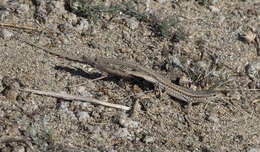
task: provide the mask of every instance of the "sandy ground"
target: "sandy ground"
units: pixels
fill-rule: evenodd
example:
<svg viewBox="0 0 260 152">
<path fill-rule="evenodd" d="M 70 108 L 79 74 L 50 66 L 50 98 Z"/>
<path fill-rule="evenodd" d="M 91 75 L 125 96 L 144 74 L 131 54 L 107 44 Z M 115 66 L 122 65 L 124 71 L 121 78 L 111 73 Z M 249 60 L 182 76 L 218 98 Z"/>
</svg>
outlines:
<svg viewBox="0 0 260 152">
<path fill-rule="evenodd" d="M 61 0 L 55 1 L 41 1 L 39 5 L 37 0 L 33 1 L 3 1 L 0 10 L 1 17 L 0 60 L 0 75 L 2 80 L 0 102 L 0 147 L 0 151 L 6 152 L 13 151 L 18 152 L 31 151 L 30 147 L 37 151 L 99 151 L 106 152 L 129 151 L 142 151 L 153 152 L 168 151 L 235 152 L 240 151 L 253 152 L 260 151 L 260 109 L 259 94 L 260 62 L 259 58 L 260 24 L 260 4 L 257 0 L 217 1 L 177 1 L 153 1 L 133 2 L 133 5 L 145 14 L 153 13 L 157 19 L 141 19 L 124 11 L 113 14 L 105 12 L 99 14 L 97 21 L 93 22 L 93 16 L 76 14 L 71 7 L 75 5 L 72 0 L 70 5 Z M 214 88 L 221 91 L 220 96 L 199 104 L 194 104 L 190 112 L 190 123 L 187 122 L 187 106 L 185 102 L 174 99 L 163 93 L 158 95 L 159 89 L 141 79 L 125 79 L 111 76 L 98 80 L 93 80 L 105 74 L 87 64 L 81 64 L 56 57 L 21 41 L 29 41 L 61 54 L 71 56 L 80 56 L 84 55 L 109 57 L 137 63 L 155 71 L 172 80 L 175 84 L 195 90 Z M 133 116 L 131 111 L 126 111 L 78 101 L 70 101 L 18 91 L 18 87 L 82 96 L 86 96 L 111 103 L 134 107 L 136 112 Z M 161 30 L 165 21 L 173 21 L 165 35 Z M 101 3 L 108 7 L 114 2 L 106 1 L 95 4 L 91 4 L 89 8 L 93 8 Z M 22 140 L 5 141 L 10 138 Z"/>
</svg>

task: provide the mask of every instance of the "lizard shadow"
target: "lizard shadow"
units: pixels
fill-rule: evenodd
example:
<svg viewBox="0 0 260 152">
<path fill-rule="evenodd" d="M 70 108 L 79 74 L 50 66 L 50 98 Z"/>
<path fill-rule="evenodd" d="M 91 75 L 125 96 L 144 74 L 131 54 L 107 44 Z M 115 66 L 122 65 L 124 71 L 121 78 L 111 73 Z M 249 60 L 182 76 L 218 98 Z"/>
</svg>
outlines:
<svg viewBox="0 0 260 152">
<path fill-rule="evenodd" d="M 184 109 L 186 109 L 189 104 L 188 102 L 183 100 L 176 97 L 174 97 L 170 96 L 171 100 L 172 99 L 177 103 Z M 198 102 L 200 101 L 192 103 L 191 102 L 192 107 L 194 106 L 198 106 L 200 103 L 204 103 L 202 102 Z"/>
<path fill-rule="evenodd" d="M 101 74 L 97 73 L 88 73 L 81 69 L 76 67 L 72 68 L 67 67 L 63 66 L 55 66 L 54 69 L 60 71 L 64 71 L 69 73 L 73 76 L 79 76 L 90 79 L 95 79 L 101 76 Z"/>
<path fill-rule="evenodd" d="M 102 75 L 102 74 L 97 72 L 91 73 L 89 73 L 85 71 L 80 68 L 75 67 L 73 68 L 62 66 L 55 66 L 54 69 L 60 71 L 64 71 L 69 73 L 73 76 L 79 76 L 89 79 L 97 79 L 103 76 Z M 140 80 L 136 80 L 132 78 L 123 78 L 119 76 L 112 75 L 108 75 L 108 76 L 101 79 L 104 81 L 112 81 L 118 84 L 118 85 L 122 85 L 121 83 L 123 82 L 127 82 L 132 85 L 135 84 L 139 84 L 140 82 Z M 122 80 L 124 81 L 121 81 Z"/>
</svg>

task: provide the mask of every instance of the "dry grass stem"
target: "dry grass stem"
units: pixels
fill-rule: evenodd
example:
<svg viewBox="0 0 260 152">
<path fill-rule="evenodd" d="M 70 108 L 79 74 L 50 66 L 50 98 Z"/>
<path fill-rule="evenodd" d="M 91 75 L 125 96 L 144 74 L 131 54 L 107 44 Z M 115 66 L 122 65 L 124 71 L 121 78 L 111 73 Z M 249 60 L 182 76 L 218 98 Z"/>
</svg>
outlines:
<svg viewBox="0 0 260 152">
<path fill-rule="evenodd" d="M 69 95 L 70 94 L 59 93 L 43 91 L 28 89 L 19 89 L 22 91 L 29 92 L 41 95 L 51 96 L 53 97 L 62 98 L 68 100 L 75 100 L 88 102 L 101 105 L 114 108 L 125 110 L 130 110 L 130 107 L 125 106 L 116 104 L 109 103 L 92 98 L 88 97 L 84 97 Z"/>
<path fill-rule="evenodd" d="M 0 26 L 7 27 L 16 28 L 30 30 L 37 30 L 38 32 L 38 29 L 33 27 L 26 26 L 22 26 L 13 24 L 4 23 L 0 23 Z"/>
</svg>

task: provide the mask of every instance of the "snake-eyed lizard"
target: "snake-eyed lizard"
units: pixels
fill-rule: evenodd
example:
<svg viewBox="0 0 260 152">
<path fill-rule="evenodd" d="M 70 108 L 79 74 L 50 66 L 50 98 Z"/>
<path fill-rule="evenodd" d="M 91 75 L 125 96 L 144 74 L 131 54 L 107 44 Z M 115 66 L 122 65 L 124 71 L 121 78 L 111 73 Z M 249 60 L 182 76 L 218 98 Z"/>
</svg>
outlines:
<svg viewBox="0 0 260 152">
<path fill-rule="evenodd" d="M 59 57 L 62 58 L 73 61 L 85 64 L 88 64 L 100 70 L 110 74 L 115 75 L 122 77 L 137 77 L 145 79 L 145 80 L 158 85 L 166 89 L 167 93 L 171 96 L 189 103 L 204 101 L 211 97 L 215 96 L 217 92 L 215 91 L 204 90 L 196 91 L 173 84 L 170 80 L 151 70 L 134 63 L 121 61 L 122 60 L 100 57 L 96 56 L 98 57 L 83 56 L 82 58 L 76 57 L 71 57 L 59 54 L 37 45 L 30 42 L 25 41 L 21 40 L 24 42 L 30 45 L 43 50 L 46 52 Z"/>
</svg>

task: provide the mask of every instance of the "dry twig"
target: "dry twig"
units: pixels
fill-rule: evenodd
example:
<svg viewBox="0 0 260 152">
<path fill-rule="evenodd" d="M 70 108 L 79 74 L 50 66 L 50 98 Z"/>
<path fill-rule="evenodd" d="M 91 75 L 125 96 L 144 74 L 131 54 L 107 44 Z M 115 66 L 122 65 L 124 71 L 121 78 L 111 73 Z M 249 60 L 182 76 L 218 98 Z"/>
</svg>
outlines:
<svg viewBox="0 0 260 152">
<path fill-rule="evenodd" d="M 20 91 L 30 92 L 33 93 L 41 95 L 51 96 L 53 97 L 62 98 L 68 100 L 75 100 L 88 102 L 101 105 L 114 108 L 125 110 L 130 110 L 130 107 L 124 106 L 122 105 L 109 103 L 92 98 L 88 97 L 84 97 L 69 95 L 70 94 L 59 93 L 43 91 L 28 89 L 20 89 Z"/>
<path fill-rule="evenodd" d="M 30 30 L 37 30 L 39 29 L 35 28 L 27 26 L 23 26 L 12 24 L 4 23 L 0 23 L 0 26 L 7 27 L 16 28 Z"/>
</svg>

